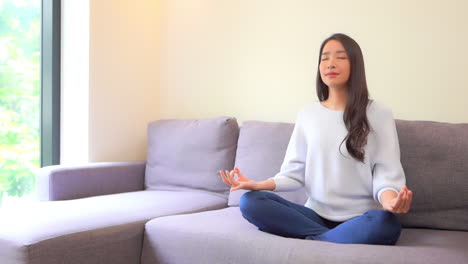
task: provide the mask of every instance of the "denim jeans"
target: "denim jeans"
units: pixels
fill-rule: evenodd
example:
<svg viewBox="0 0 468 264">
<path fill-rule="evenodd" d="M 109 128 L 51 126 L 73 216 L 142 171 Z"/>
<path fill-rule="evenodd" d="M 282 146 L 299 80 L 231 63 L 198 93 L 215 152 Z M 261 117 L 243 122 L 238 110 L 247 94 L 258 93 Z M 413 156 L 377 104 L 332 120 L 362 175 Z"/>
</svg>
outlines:
<svg viewBox="0 0 468 264">
<path fill-rule="evenodd" d="M 343 222 L 337 222 L 331 221 L 320 216 L 313 210 L 302 205 L 291 202 L 274 193 L 265 191 L 249 191 L 242 195 L 240 199 L 240 209 L 244 218 L 256 226 L 262 231 L 285 237 L 324 241 L 338 243 L 368 244 L 389 245 L 395 245 L 401 233 L 401 225 L 397 216 L 389 211 L 372 209 L 359 216 Z"/>
</svg>

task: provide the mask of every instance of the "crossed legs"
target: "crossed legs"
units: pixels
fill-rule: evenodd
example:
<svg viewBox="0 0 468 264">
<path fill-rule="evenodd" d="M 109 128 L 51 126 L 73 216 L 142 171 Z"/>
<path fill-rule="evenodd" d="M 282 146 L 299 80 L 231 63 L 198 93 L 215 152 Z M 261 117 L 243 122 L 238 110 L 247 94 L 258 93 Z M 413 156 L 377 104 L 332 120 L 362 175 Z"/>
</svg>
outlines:
<svg viewBox="0 0 468 264">
<path fill-rule="evenodd" d="M 339 243 L 373 244 L 388 245 L 394 245 L 397 241 L 401 232 L 401 225 L 397 217 L 393 213 L 382 210 L 370 210 L 359 216 L 344 222 L 335 222 L 323 218 L 309 208 L 289 201 L 272 192 L 262 191 L 249 191 L 241 196 L 240 203 L 240 209 L 244 218 L 256 226 L 262 231 L 285 237 L 300 238 L 304 239 L 325 241 Z"/>
</svg>

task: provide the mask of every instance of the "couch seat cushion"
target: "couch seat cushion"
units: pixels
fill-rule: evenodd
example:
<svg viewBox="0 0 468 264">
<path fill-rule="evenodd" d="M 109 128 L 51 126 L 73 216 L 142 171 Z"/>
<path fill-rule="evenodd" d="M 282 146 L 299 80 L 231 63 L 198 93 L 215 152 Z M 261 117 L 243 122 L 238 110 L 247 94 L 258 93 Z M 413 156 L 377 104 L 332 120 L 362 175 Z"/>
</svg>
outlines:
<svg viewBox="0 0 468 264">
<path fill-rule="evenodd" d="M 227 207 L 227 198 L 202 191 L 138 191 L 132 192 L 100 196 L 64 201 L 54 201 L 38 202 L 32 205 L 15 208 L 5 208 L 0 211 L 0 263 L 40 263 L 138 263 L 140 254 L 144 223 L 153 218 L 168 215 L 197 212 L 205 210 L 212 210 Z"/>
<path fill-rule="evenodd" d="M 394 246 L 369 245 L 357 244 L 338 244 L 334 243 L 282 237 L 261 231 L 242 217 L 239 207 L 231 207 L 223 209 L 187 215 L 168 216 L 154 219 L 145 224 L 145 236 L 142 255 L 142 263 L 253 263 L 257 264 L 264 263 L 423 263 L 468 263 L 468 256 L 466 242 L 468 238 L 468 232 L 422 229 L 403 229 L 399 242 Z"/>
</svg>

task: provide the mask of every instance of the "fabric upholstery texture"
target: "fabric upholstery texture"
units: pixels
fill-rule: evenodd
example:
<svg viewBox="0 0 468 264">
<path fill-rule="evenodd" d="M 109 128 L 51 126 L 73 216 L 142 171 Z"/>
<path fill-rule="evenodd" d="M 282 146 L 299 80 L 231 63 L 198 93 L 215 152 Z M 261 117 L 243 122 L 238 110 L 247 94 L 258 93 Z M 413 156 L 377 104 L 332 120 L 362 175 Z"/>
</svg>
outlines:
<svg viewBox="0 0 468 264">
<path fill-rule="evenodd" d="M 468 124 L 455 124 L 427 121 L 410 121 L 395 119 L 400 144 L 401 162 L 405 173 L 407 185 L 414 193 L 412 207 L 408 214 L 398 215 L 404 227 L 430 228 L 468 231 L 468 178 Z M 244 121 L 240 129 L 235 165 L 248 177 L 256 181 L 261 181 L 273 176 L 279 172 L 292 131 L 294 123 L 251 121 Z M 307 199 L 304 188 L 296 191 L 288 192 L 277 192 L 277 194 L 290 201 L 303 205 Z M 228 206 L 238 206 L 240 196 L 247 190 L 237 190 L 229 194 Z"/>
<path fill-rule="evenodd" d="M 411 209 L 408 214 L 401 215 L 400 219 L 403 226 L 468 231 L 468 124 L 456 124 L 428 121 L 418 121 L 396 120 L 397 129 L 400 141 L 401 155 L 401 161 L 406 175 L 407 185 L 414 193 Z"/>
<path fill-rule="evenodd" d="M 145 161 L 137 161 L 135 162 L 103 162 L 89 163 L 78 165 L 60 165 L 48 166 L 38 169 L 36 176 L 36 186 L 38 199 L 44 201 L 50 201 L 63 200 L 83 198 L 93 196 L 119 193 L 124 192 L 140 191 L 144 189 L 144 183 Z"/>
<path fill-rule="evenodd" d="M 145 181 L 145 188 L 153 190 L 170 190 L 203 189 L 228 197 L 229 186 L 222 181 L 218 171 L 233 168 L 239 132 L 239 127 L 235 117 L 219 116 L 214 118 L 198 119 L 164 119 L 152 122 L 148 126 L 148 150 Z"/>
<path fill-rule="evenodd" d="M 412 207 L 408 214 L 398 215 L 404 228 L 396 246 L 345 244 L 282 237 L 261 231 L 242 216 L 238 206 L 240 197 L 246 190 L 229 191 L 230 187 L 222 181 L 218 171 L 232 169 L 235 165 L 250 178 L 257 181 L 267 179 L 279 172 L 294 125 L 290 123 L 253 121 L 245 121 L 240 129 L 234 117 L 220 116 L 207 119 L 169 119 L 152 122 L 148 127 L 148 162 L 117 162 L 51 166 L 38 171 L 38 196 L 45 201 L 26 207 L 0 209 L 0 264 L 117 263 L 374 263 L 468 263 L 468 162 L 468 124 L 454 124 L 426 121 L 395 120 L 399 138 L 402 162 L 408 187 L 415 192 Z M 302 188 L 294 191 L 276 193 L 286 199 L 303 205 L 307 198 Z"/>
<path fill-rule="evenodd" d="M 254 121 L 244 121 L 241 125 L 236 156 L 235 166 L 240 168 L 241 172 L 251 179 L 257 181 L 262 181 L 273 176 L 279 172 L 284 159 L 286 150 L 294 127 L 293 123 Z M 274 192 L 287 200 L 297 203 L 303 204 L 307 201 L 307 196 L 304 188 L 295 191 L 281 192 Z M 238 206 L 240 197 L 248 190 L 241 189 L 230 192 L 228 206 Z"/>
<path fill-rule="evenodd" d="M 217 196 L 205 191 L 154 191 L 148 190 L 133 192 L 98 196 L 74 200 L 38 202 L 31 205 L 14 208 L 3 208 L 0 212 L 0 259 L 0 263 L 4 264 L 3 260 L 7 260 L 12 263 L 45 263 L 49 264 L 62 263 L 139 263 L 142 237 L 145 222 L 156 217 L 218 209 L 227 207 L 227 199 Z"/>
<path fill-rule="evenodd" d="M 159 263 L 240 263 L 248 264 L 287 263 L 303 264 L 316 263 L 425 263 L 466 263 L 468 256 L 466 241 L 468 237 L 468 232 L 438 230 L 403 228 L 399 241 L 395 246 L 368 245 L 362 244 L 343 244 L 283 237 L 258 230 L 256 226 L 250 223 L 243 218 L 239 207 L 229 207 L 224 209 L 206 212 L 157 218 L 146 223 L 142 257 L 142 264 Z"/>
</svg>

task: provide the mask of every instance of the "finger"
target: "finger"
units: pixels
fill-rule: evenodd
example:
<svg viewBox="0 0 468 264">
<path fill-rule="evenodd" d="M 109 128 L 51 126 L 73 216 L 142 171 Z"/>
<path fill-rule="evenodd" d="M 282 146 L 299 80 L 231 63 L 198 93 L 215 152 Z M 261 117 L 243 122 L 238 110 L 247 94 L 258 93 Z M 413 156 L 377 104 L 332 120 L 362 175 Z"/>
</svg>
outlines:
<svg viewBox="0 0 468 264">
<path fill-rule="evenodd" d="M 233 178 L 232 171 L 227 171 L 226 169 L 226 173 L 228 180 L 229 178 L 229 181 L 232 185 L 233 187 L 237 185 L 235 179 Z"/>
<path fill-rule="evenodd" d="M 230 192 L 231 190 L 231 192 L 234 191 L 241 189 L 242 189 L 242 186 L 244 185 L 240 184 L 236 186 L 231 188 Z"/>
<path fill-rule="evenodd" d="M 395 212 L 399 212 L 398 211 L 402 203 L 402 199 L 404 192 L 403 187 L 398 193 L 397 197 L 395 199 L 393 204 L 393 208 Z"/>
<path fill-rule="evenodd" d="M 402 196 L 402 201 L 400 205 L 400 209 L 399 207 L 397 211 L 399 213 L 405 213 L 405 211 L 407 203 L 408 198 L 406 190 L 404 190 L 404 192 Z"/>
<path fill-rule="evenodd" d="M 398 193 L 397 197 L 401 197 L 400 198 L 403 196 L 404 192 L 404 186 L 403 186 Z"/>
<path fill-rule="evenodd" d="M 231 177 L 235 182 L 236 183 L 238 184 L 240 182 L 240 178 L 238 174 L 237 176 L 237 180 L 235 177 L 236 173 L 235 170 L 232 170 L 230 174 Z"/>
<path fill-rule="evenodd" d="M 237 174 L 239 181 L 240 179 L 244 180 L 247 178 L 240 172 L 241 171 L 237 169 L 236 171 L 235 169 L 235 173 Z"/>
<path fill-rule="evenodd" d="M 406 212 L 410 212 L 408 211 L 410 210 L 413 196 L 413 192 L 412 191 L 408 191 L 408 202 L 406 210 Z"/>
<path fill-rule="evenodd" d="M 229 176 L 230 174 L 228 170 L 225 170 L 224 173 L 227 180 L 232 187 L 233 185 L 233 184 Z"/>
<path fill-rule="evenodd" d="M 224 177 L 222 170 L 220 170 L 218 171 L 223 181 L 223 182 L 227 183 Z"/>
<path fill-rule="evenodd" d="M 238 176 L 238 177 L 242 177 L 241 174 L 241 173 L 238 167 L 236 167 L 235 166 L 234 171 Z"/>
<path fill-rule="evenodd" d="M 401 206 L 403 201 L 402 198 L 404 194 L 404 189 L 401 189 L 396 198 L 396 203 L 395 201 L 394 207 L 395 211 L 397 211 L 398 212 Z"/>
<path fill-rule="evenodd" d="M 235 179 L 234 175 L 235 176 L 236 175 L 236 171 L 235 170 L 231 170 L 230 175 L 233 176 L 231 177 Z"/>
<path fill-rule="evenodd" d="M 225 176 L 223 171 L 221 169 L 219 172 L 222 178 L 223 182 L 224 182 L 229 185 L 230 185 L 232 184 L 228 181 L 226 176 Z"/>
<path fill-rule="evenodd" d="M 401 213 L 405 213 L 407 212 L 407 208 L 409 203 L 409 195 L 408 190 L 406 187 L 405 189 L 404 202 L 401 208 Z"/>
<path fill-rule="evenodd" d="M 228 174 L 228 178 L 229 180 L 233 186 L 237 186 L 239 184 L 233 177 L 232 173 L 230 172 L 226 173 Z"/>
<path fill-rule="evenodd" d="M 403 188 L 406 194 L 408 194 L 409 189 L 408 188 L 405 184 L 403 187 Z"/>
</svg>

